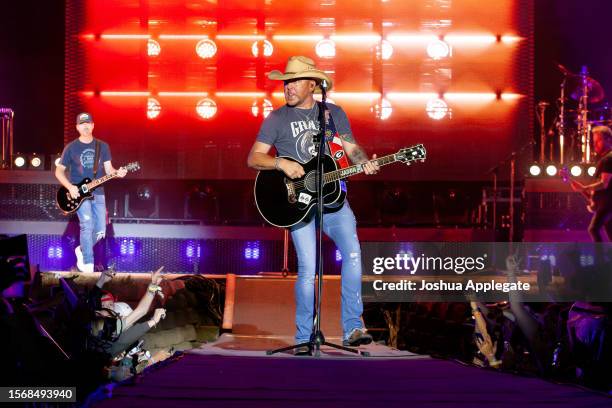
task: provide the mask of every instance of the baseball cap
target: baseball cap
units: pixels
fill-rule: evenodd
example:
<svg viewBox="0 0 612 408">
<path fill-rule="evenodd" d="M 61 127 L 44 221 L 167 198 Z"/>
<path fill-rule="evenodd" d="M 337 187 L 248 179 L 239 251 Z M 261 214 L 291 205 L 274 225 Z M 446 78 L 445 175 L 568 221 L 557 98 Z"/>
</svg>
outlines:
<svg viewBox="0 0 612 408">
<path fill-rule="evenodd" d="M 87 123 L 93 123 L 93 118 L 90 113 L 86 112 L 81 112 L 83 113 L 78 114 L 76 118 L 76 122 L 78 126 L 78 124 Z"/>
</svg>

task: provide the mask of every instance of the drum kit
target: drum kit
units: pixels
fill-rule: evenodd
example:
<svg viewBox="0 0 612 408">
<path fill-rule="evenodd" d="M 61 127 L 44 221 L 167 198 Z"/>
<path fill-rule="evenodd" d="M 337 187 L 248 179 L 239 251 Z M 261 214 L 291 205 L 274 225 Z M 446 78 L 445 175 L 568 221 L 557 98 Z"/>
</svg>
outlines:
<svg viewBox="0 0 612 408">
<path fill-rule="evenodd" d="M 597 126 L 610 126 L 612 122 L 612 107 L 604 99 L 605 95 L 604 90 L 600 83 L 589 75 L 587 67 L 583 66 L 580 73 L 573 73 L 561 64 L 556 64 L 563 76 L 560 87 L 560 96 L 557 100 L 556 114 L 550 133 L 545 130 L 545 112 L 550 103 L 540 102 L 537 106 L 537 114 L 540 125 L 540 162 L 551 161 L 557 161 L 561 164 L 568 162 L 576 162 L 589 163 L 593 159 L 591 129 Z M 549 154 L 546 158 L 546 150 L 547 144 Z M 558 153 L 558 161 L 554 156 Z M 552 136 L 547 142 L 547 136 Z"/>
</svg>

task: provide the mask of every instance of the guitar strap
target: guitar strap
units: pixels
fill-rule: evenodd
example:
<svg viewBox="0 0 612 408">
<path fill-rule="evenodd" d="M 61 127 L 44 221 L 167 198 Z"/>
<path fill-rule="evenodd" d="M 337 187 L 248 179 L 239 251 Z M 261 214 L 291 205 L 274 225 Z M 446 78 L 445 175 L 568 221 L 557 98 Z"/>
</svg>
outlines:
<svg viewBox="0 0 612 408">
<path fill-rule="evenodd" d="M 96 138 L 95 140 L 95 145 L 94 164 L 94 169 L 93 177 L 94 181 L 97 177 L 97 174 L 99 166 L 100 150 L 100 143 Z"/>
<path fill-rule="evenodd" d="M 338 168 L 346 168 L 350 166 L 347 156 L 343 148 L 340 136 L 337 131 L 331 112 L 328 109 L 329 115 L 325 115 L 326 119 L 326 133 L 325 138 L 330 155 L 336 163 Z M 321 102 L 317 102 L 319 109 L 323 109 Z"/>
</svg>

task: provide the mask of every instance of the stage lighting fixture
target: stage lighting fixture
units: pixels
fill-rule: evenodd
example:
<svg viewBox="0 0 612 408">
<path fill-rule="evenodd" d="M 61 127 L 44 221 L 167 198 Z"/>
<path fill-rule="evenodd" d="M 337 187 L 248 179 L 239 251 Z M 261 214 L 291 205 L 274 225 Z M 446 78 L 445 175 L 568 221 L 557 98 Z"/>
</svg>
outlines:
<svg viewBox="0 0 612 408">
<path fill-rule="evenodd" d="M 20 169 L 25 169 L 25 167 L 27 163 L 25 155 L 20 154 L 18 153 L 19 154 L 14 155 L 12 160 L 13 166 L 13 168 Z"/>
<path fill-rule="evenodd" d="M 386 40 L 382 40 L 380 47 L 381 47 L 381 58 L 384 60 L 389 60 L 391 57 L 393 53 L 393 48 L 390 42 Z"/>
<path fill-rule="evenodd" d="M 252 44 L 251 50 L 254 57 L 258 56 L 260 44 L 263 48 L 263 53 L 264 57 L 269 57 L 272 55 L 273 51 L 273 45 L 267 40 L 263 40 L 263 44 L 261 41 L 257 41 Z"/>
<path fill-rule="evenodd" d="M 386 120 L 391 116 L 393 109 L 391 103 L 387 99 L 383 98 L 373 106 L 369 109 L 375 114 L 376 118 L 382 120 Z"/>
<path fill-rule="evenodd" d="M 147 45 L 147 52 L 148 56 L 152 57 L 156 57 L 160 55 L 161 51 L 161 47 L 159 43 L 153 39 L 149 39 Z"/>
<path fill-rule="evenodd" d="M 134 256 L 136 252 L 136 244 L 134 239 L 125 239 L 125 238 L 120 240 L 119 251 L 122 256 Z"/>
<path fill-rule="evenodd" d="M 210 119 L 216 115 L 217 111 L 217 105 L 211 98 L 206 98 L 199 101 L 196 106 L 196 111 L 198 115 L 204 119 Z"/>
<path fill-rule="evenodd" d="M 572 176 L 577 177 L 581 176 L 583 171 L 580 165 L 574 165 L 570 168 L 570 172 Z"/>
<path fill-rule="evenodd" d="M 260 243 L 259 241 L 255 241 L 253 242 L 247 242 L 247 244 L 245 248 L 244 249 L 244 259 L 247 260 L 259 260 L 260 256 Z"/>
<path fill-rule="evenodd" d="M 315 47 L 315 52 L 319 58 L 331 58 L 335 57 L 336 53 L 335 44 L 332 40 L 328 39 L 323 39 L 318 42 Z"/>
<path fill-rule="evenodd" d="M 587 170 L 587 174 L 592 177 L 593 176 L 594 176 L 596 171 L 596 167 L 594 166 L 589 166 Z"/>
<path fill-rule="evenodd" d="M 63 257 L 63 248 L 60 246 L 49 246 L 47 252 L 47 258 L 50 259 L 62 259 Z"/>
<path fill-rule="evenodd" d="M 431 99 L 427 102 L 426 109 L 427 114 L 430 118 L 436 120 L 440 120 L 444 118 L 450 111 L 450 110 L 447 104 L 444 100 L 437 98 L 433 98 L 435 99 Z"/>
<path fill-rule="evenodd" d="M 45 160 L 44 161 L 44 156 L 39 155 L 36 153 L 32 153 L 32 154 L 28 156 L 28 165 L 30 169 L 37 170 L 44 170 Z"/>
<path fill-rule="evenodd" d="M 159 101 L 153 98 L 148 98 L 147 105 L 147 118 L 150 119 L 154 119 L 158 117 L 160 115 L 161 111 L 161 105 Z"/>
<path fill-rule="evenodd" d="M 439 39 L 437 39 L 430 42 L 427 46 L 427 53 L 430 58 L 434 60 L 438 60 L 447 57 L 451 55 L 451 48 L 449 44 Z"/>
<path fill-rule="evenodd" d="M 546 172 L 548 176 L 555 176 L 557 173 L 557 168 L 556 166 L 551 164 L 546 167 Z"/>
<path fill-rule="evenodd" d="M 541 173 L 541 168 L 539 165 L 535 164 L 532 164 L 529 169 L 529 173 L 530 175 L 535 177 L 540 175 Z"/>
<path fill-rule="evenodd" d="M 55 166 L 56 168 L 61 162 L 62 153 L 57 153 L 50 156 L 50 160 L 52 169 L 50 170 L 55 170 Z"/>
<path fill-rule="evenodd" d="M 260 111 L 263 113 L 263 117 L 266 118 L 270 113 L 273 109 L 273 107 L 272 103 L 268 99 L 264 99 L 263 102 L 257 101 L 259 100 L 254 101 L 251 107 L 251 111 L 254 117 L 256 117 L 259 115 Z"/>
<path fill-rule="evenodd" d="M 195 47 L 196 53 L 199 57 L 203 59 L 207 59 L 211 58 L 215 55 L 217 51 L 217 47 L 214 41 L 209 39 L 205 39 L 198 42 Z"/>
<path fill-rule="evenodd" d="M 342 261 L 342 259 L 341 252 L 337 249 L 336 248 L 335 257 L 336 262 L 338 262 Z"/>
<path fill-rule="evenodd" d="M 187 245 L 185 249 L 185 253 L 186 257 L 190 259 L 195 257 L 196 258 L 200 258 L 201 256 L 201 246 L 200 244 L 193 241 L 188 241 Z"/>
<path fill-rule="evenodd" d="M 124 217 L 127 218 L 131 217 L 136 218 L 159 218 L 159 206 L 160 196 L 156 191 L 155 186 L 145 183 L 138 185 L 135 191 L 133 189 L 124 195 Z"/>
</svg>

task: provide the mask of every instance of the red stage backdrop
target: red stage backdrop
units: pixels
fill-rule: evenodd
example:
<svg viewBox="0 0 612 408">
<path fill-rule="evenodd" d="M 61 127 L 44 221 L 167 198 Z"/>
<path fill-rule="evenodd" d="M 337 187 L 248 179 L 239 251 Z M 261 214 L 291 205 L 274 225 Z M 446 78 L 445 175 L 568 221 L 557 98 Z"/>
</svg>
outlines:
<svg viewBox="0 0 612 408">
<path fill-rule="evenodd" d="M 142 178 L 254 178 L 254 173 L 245 167 L 246 156 L 267 110 L 283 105 L 282 83 L 267 80 L 265 73 L 275 69 L 283 70 L 288 56 L 299 54 L 310 56 L 334 78 L 334 89 L 328 97 L 347 111 L 356 137 L 369 153 L 387 154 L 409 144 L 424 143 L 428 151 L 428 162 L 406 171 L 397 165 L 376 176 L 385 179 L 432 180 L 477 180 L 487 178 L 486 171 L 532 139 L 533 85 L 533 2 L 529 0 L 420 0 L 416 1 L 328 0 L 308 1 L 246 0 L 67 0 L 66 31 L 65 141 L 75 137 L 74 116 L 81 110 L 91 111 L 96 121 L 96 135 L 111 143 L 116 163 L 139 159 L 143 165 Z"/>
</svg>

